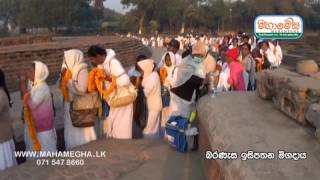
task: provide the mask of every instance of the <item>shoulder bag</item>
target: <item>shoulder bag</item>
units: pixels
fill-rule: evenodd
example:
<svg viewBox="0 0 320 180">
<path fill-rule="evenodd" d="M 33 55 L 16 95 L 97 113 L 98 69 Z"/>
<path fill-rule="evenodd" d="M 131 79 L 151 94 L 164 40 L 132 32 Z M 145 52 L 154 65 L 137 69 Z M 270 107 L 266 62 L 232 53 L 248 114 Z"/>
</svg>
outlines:
<svg viewBox="0 0 320 180">
<path fill-rule="evenodd" d="M 104 98 L 109 105 L 109 106 L 114 108 L 119 107 L 125 106 L 129 104 L 134 102 L 137 97 L 137 90 L 135 86 L 134 86 L 130 81 L 128 85 L 119 87 L 117 85 L 116 87 L 108 96 L 104 97 Z M 111 74 L 111 60 L 109 63 L 110 73 Z M 118 78 L 125 74 L 125 72 L 116 77 Z"/>
<path fill-rule="evenodd" d="M 97 92 L 93 92 L 95 93 L 82 93 L 76 94 L 73 100 L 70 105 L 70 116 L 72 123 L 74 127 L 82 128 L 87 127 L 91 127 L 95 125 L 95 122 L 97 118 L 99 110 L 102 106 L 101 101 Z"/>
</svg>

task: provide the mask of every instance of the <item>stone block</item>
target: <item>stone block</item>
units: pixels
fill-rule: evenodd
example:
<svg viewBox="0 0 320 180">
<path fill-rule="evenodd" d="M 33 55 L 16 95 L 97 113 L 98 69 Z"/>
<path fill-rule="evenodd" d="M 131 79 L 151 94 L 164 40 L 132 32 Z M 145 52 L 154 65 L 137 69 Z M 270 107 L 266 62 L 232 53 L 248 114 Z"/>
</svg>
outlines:
<svg viewBox="0 0 320 180">
<path fill-rule="evenodd" d="M 318 73 L 311 74 L 310 77 L 320 80 L 320 72 L 316 72 Z"/>
<path fill-rule="evenodd" d="M 258 72 L 257 79 L 257 90 L 259 95 L 264 99 L 270 99 L 276 94 L 279 89 L 281 89 L 282 85 L 288 83 L 289 79 L 285 76 L 278 75 L 270 72 L 273 72 L 270 70 L 266 70 L 259 73 Z"/>
<path fill-rule="evenodd" d="M 312 103 L 316 103 L 320 101 L 320 80 L 310 77 L 306 76 L 280 68 L 275 70 L 267 70 L 263 71 L 258 74 L 257 83 L 257 91 L 260 97 L 264 99 L 272 99 L 275 105 L 275 107 L 281 111 L 301 124 L 306 124 L 306 113 L 309 107 Z"/>
<path fill-rule="evenodd" d="M 303 61 L 299 61 L 297 64 L 296 69 L 299 74 L 306 75 L 310 75 L 318 72 L 319 70 L 318 64 L 313 60 L 305 60 Z"/>
<path fill-rule="evenodd" d="M 320 104 L 316 103 L 318 104 L 311 104 L 308 109 L 306 113 L 306 117 L 305 117 L 307 121 L 316 127 L 317 129 L 320 128 Z"/>
</svg>

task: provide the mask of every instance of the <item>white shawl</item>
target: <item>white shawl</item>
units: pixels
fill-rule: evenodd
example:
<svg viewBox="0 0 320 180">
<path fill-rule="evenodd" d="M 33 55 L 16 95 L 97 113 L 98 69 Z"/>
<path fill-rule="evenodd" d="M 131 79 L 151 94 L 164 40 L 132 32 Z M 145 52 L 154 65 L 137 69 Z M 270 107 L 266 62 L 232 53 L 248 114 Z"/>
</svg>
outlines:
<svg viewBox="0 0 320 180">
<path fill-rule="evenodd" d="M 148 110 L 151 111 L 156 112 L 160 112 L 162 108 L 161 93 L 161 88 L 160 79 L 158 75 L 158 73 L 153 71 L 154 67 L 154 60 L 150 59 L 146 59 L 138 62 L 138 66 L 143 70 L 143 76 L 142 85 L 144 88 L 144 92 L 147 99 Z"/>
<path fill-rule="evenodd" d="M 143 60 L 138 62 L 138 66 L 143 70 L 143 78 L 147 78 L 153 71 L 154 67 L 154 60 L 150 59 L 145 59 L 147 60 Z"/>
<path fill-rule="evenodd" d="M 111 49 L 106 49 L 107 55 L 105 61 L 97 67 L 105 70 L 106 74 L 110 75 L 110 74 L 117 77 L 116 83 L 118 87 L 125 86 L 129 84 L 130 83 L 130 79 L 122 65 L 116 57 L 115 58 L 116 54 L 115 51 Z"/>
<path fill-rule="evenodd" d="M 35 69 L 34 82 L 30 92 L 31 97 L 33 106 L 36 107 L 42 103 L 45 99 L 47 99 L 51 98 L 50 91 L 48 86 L 45 82 L 45 81 L 49 75 L 48 67 L 43 63 L 39 61 L 34 61 L 35 67 Z"/>
<path fill-rule="evenodd" d="M 173 73 L 172 86 L 174 88 L 180 86 L 190 79 L 193 74 L 194 74 L 196 70 L 196 66 L 191 56 L 189 56 L 184 59 L 183 63 L 182 63 L 175 69 Z"/>
<path fill-rule="evenodd" d="M 77 77 L 79 73 L 82 69 L 87 69 L 88 67 L 84 60 L 84 56 L 82 52 L 82 51 L 76 49 L 72 49 L 64 52 L 64 62 L 62 66 L 66 68 L 72 72 L 72 78 L 73 80 L 77 80 Z"/>
</svg>

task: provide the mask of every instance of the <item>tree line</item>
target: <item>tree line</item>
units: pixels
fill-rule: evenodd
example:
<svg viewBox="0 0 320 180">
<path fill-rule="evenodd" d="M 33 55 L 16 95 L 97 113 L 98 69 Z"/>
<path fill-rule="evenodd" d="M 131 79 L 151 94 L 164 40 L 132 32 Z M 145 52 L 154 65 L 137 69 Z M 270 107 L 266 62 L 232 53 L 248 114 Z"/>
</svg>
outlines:
<svg viewBox="0 0 320 180">
<path fill-rule="evenodd" d="M 103 14 L 104 7 L 103 4 L 103 0 L 0 0 L 0 18 L 4 23 L 3 27 L 3 31 L 8 31 L 8 25 L 10 25 L 13 29 L 15 26 L 19 26 L 21 30 L 41 28 L 46 28 L 52 32 L 56 32 L 59 28 L 71 30 L 74 28 L 80 28 L 95 29 L 99 28 Z"/>
<path fill-rule="evenodd" d="M 260 14 L 299 14 L 304 18 L 306 27 L 311 30 L 320 29 L 320 0 L 262 0 L 239 0 L 235 1 L 217 0 L 121 0 L 122 3 L 128 7 L 133 7 L 131 11 L 124 16 L 122 22 L 122 27 L 129 27 L 131 31 L 152 32 L 152 31 L 169 32 L 178 32 L 182 33 L 187 31 L 189 32 L 205 30 L 217 31 L 218 30 L 245 30 L 252 29 L 254 18 Z"/>
<path fill-rule="evenodd" d="M 121 0 L 121 3 L 131 9 L 127 14 L 121 15 L 112 11 L 106 10 L 103 4 L 104 0 L 0 0 L 0 21 L 4 23 L 2 31 L 8 31 L 8 28 L 13 28 L 18 25 L 22 30 L 45 28 L 52 32 L 56 32 L 60 30 L 71 30 L 84 29 L 90 32 L 99 32 L 102 30 L 110 30 L 109 26 L 113 26 L 113 31 L 151 33 L 158 32 L 179 33 L 201 31 L 238 30 L 251 30 L 253 25 L 254 18 L 259 14 L 268 14 L 272 13 L 287 14 L 299 14 L 305 19 L 305 25 L 307 30 L 320 30 L 320 0 L 265 0 L 261 1 L 253 0 Z"/>
</svg>

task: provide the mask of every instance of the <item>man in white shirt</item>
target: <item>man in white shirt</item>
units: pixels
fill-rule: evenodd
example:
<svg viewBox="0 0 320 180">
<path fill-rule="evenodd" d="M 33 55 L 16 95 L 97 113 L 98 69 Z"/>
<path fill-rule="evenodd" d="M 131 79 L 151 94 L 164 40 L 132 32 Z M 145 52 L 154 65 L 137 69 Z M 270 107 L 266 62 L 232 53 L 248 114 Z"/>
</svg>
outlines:
<svg viewBox="0 0 320 180">
<path fill-rule="evenodd" d="M 120 62 L 116 57 L 116 53 L 111 49 L 106 50 L 101 47 L 97 46 L 91 46 L 88 51 L 88 56 L 92 64 L 105 71 L 106 75 L 116 77 L 116 87 L 118 88 L 123 87 L 127 87 L 131 83 L 128 75 Z M 118 107 L 110 107 L 110 111 L 106 121 L 107 125 L 106 131 L 108 136 L 117 139 L 132 139 L 132 134 L 133 112 L 133 103 Z"/>
<path fill-rule="evenodd" d="M 272 51 L 275 56 L 276 60 L 276 63 L 274 63 L 278 66 L 276 67 L 280 66 L 281 62 L 282 62 L 283 56 L 282 50 L 279 44 L 279 41 L 274 39 L 273 40 L 269 42 L 269 46 L 271 51 Z"/>
<path fill-rule="evenodd" d="M 264 64 L 265 65 L 267 64 L 266 60 L 270 63 L 270 67 L 268 64 L 269 67 L 264 67 L 267 68 L 277 68 L 278 66 L 277 62 L 276 57 L 274 54 L 271 50 L 269 46 L 269 45 L 268 41 L 263 41 L 259 43 L 260 49 L 260 53 L 262 54 L 265 61 Z"/>
<path fill-rule="evenodd" d="M 180 48 L 180 42 L 175 39 L 172 39 L 168 46 L 168 49 L 166 50 L 173 52 L 175 54 L 176 60 L 176 66 L 179 66 L 182 62 L 182 57 L 178 52 L 178 51 Z"/>
</svg>

